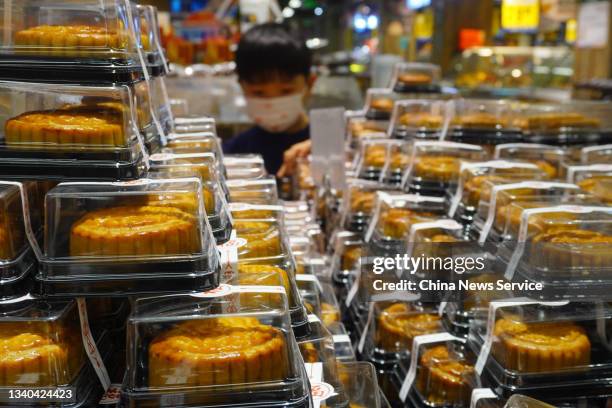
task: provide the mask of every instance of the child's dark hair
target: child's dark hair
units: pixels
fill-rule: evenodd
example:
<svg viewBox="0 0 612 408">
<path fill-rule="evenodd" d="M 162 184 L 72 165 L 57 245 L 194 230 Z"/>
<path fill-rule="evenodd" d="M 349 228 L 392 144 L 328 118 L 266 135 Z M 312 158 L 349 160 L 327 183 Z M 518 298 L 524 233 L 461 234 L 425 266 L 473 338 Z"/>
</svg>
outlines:
<svg viewBox="0 0 612 408">
<path fill-rule="evenodd" d="M 312 54 L 303 41 L 291 33 L 287 27 L 277 23 L 266 23 L 252 28 L 243 35 L 238 45 L 235 57 L 238 77 L 241 81 L 250 82 L 265 81 L 276 76 L 284 79 L 302 75 L 309 78 L 312 61 Z"/>
</svg>

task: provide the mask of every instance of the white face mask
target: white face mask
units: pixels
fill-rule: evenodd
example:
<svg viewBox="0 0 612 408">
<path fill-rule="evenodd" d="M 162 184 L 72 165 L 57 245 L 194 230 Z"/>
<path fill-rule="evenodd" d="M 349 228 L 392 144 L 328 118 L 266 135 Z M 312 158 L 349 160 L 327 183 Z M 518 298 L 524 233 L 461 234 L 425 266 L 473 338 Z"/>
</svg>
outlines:
<svg viewBox="0 0 612 408">
<path fill-rule="evenodd" d="M 272 98 L 246 97 L 246 107 L 248 115 L 252 118 L 257 125 L 270 132 L 274 133 L 283 132 L 295 123 L 304 112 L 303 99 L 303 93 L 298 93 L 285 96 Z"/>
</svg>

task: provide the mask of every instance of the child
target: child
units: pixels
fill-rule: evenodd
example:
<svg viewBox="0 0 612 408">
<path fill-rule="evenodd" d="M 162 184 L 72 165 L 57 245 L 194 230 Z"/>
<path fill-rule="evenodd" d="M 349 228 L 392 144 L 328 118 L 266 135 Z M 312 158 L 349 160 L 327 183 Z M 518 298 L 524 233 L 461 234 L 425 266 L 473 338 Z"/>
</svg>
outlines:
<svg viewBox="0 0 612 408">
<path fill-rule="evenodd" d="M 283 154 L 294 145 L 309 139 L 308 119 L 304 105 L 309 94 L 313 79 L 310 72 L 312 60 L 311 54 L 305 43 L 294 36 L 281 24 L 270 23 L 254 27 L 242 36 L 236 52 L 236 62 L 238 78 L 246 99 L 247 113 L 257 125 L 224 143 L 223 149 L 227 154 L 256 153 L 263 155 L 267 172 L 276 175 L 283 163 Z"/>
</svg>

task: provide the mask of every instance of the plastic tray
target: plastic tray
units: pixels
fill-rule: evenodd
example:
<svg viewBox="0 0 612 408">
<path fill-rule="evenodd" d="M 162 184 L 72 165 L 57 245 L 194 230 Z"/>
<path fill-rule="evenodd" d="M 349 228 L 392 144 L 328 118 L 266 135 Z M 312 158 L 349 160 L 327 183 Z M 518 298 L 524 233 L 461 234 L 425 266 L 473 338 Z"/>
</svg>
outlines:
<svg viewBox="0 0 612 408">
<path fill-rule="evenodd" d="M 437 140 L 443 137 L 447 129 L 449 117 L 449 104 L 443 101 L 429 100 L 416 100 L 400 100 L 395 105 L 388 134 L 389 137 L 406 140 Z"/>
<path fill-rule="evenodd" d="M 397 63 L 394 68 L 391 81 L 390 88 L 396 92 L 402 94 L 410 93 L 419 94 L 440 93 L 441 89 L 439 82 L 441 78 L 441 70 L 439 66 L 433 64 L 423 63 Z"/>
</svg>

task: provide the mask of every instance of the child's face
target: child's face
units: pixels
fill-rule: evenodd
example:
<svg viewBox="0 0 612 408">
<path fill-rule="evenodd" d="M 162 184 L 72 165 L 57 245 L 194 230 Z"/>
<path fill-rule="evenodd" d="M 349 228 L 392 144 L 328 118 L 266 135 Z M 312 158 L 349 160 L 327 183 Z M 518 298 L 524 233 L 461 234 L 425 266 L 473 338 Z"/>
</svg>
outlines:
<svg viewBox="0 0 612 408">
<path fill-rule="evenodd" d="M 240 81 L 247 103 L 247 112 L 257 125 L 272 133 L 282 132 L 299 123 L 305 112 L 304 105 L 310 89 L 311 81 L 303 75 L 297 75 L 291 78 L 285 78 L 276 75 L 254 82 Z"/>
</svg>

